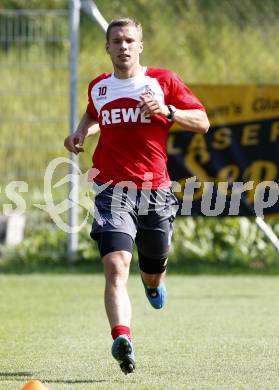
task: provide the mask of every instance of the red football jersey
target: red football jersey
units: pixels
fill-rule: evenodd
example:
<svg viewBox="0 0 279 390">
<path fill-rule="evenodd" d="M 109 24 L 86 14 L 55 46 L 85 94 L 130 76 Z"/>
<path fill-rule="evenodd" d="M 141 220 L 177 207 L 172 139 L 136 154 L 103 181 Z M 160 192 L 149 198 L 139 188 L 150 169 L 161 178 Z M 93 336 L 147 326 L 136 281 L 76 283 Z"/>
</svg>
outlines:
<svg viewBox="0 0 279 390">
<path fill-rule="evenodd" d="M 111 180 L 114 185 L 129 181 L 135 183 L 138 188 L 142 188 L 143 182 L 152 181 L 152 189 L 170 187 L 170 181 L 167 169 L 167 136 L 172 123 L 159 114 L 151 117 L 145 117 L 137 106 L 140 101 L 140 95 L 144 93 L 152 94 L 161 103 L 174 105 L 178 109 L 204 109 L 202 104 L 176 74 L 168 70 L 157 69 L 149 67 L 143 67 L 141 73 L 133 77 L 125 79 L 117 79 L 113 73 L 105 73 L 100 75 L 89 84 L 87 113 L 95 120 L 99 122 L 100 130 L 100 137 L 92 159 L 94 168 L 97 168 L 100 172 L 96 178 L 98 182 L 104 183 Z"/>
</svg>

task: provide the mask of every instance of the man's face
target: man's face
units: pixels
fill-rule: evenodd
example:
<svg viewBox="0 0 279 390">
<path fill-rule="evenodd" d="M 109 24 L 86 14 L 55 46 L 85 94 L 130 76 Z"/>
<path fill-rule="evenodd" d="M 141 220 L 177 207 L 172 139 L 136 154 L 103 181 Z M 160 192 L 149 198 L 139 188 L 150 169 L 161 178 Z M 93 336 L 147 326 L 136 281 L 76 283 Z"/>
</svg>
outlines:
<svg viewBox="0 0 279 390">
<path fill-rule="evenodd" d="M 132 25 L 126 25 L 128 26 L 118 27 L 116 26 L 111 29 L 109 38 L 109 42 L 106 43 L 106 49 L 110 56 L 113 64 L 115 68 L 122 70 L 127 70 L 133 67 L 134 65 L 139 63 L 139 56 L 143 49 L 143 44 L 140 38 L 137 28 Z"/>
</svg>

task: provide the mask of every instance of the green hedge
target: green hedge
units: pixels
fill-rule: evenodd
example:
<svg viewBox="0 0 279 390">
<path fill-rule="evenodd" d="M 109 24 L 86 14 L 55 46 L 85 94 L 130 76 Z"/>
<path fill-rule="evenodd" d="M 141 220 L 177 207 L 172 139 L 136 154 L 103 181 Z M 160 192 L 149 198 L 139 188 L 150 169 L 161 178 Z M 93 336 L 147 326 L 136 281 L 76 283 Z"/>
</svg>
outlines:
<svg viewBox="0 0 279 390">
<path fill-rule="evenodd" d="M 169 272 L 190 272 L 201 271 L 248 270 L 264 271 L 268 270 L 279 271 L 279 259 L 278 254 L 272 245 L 252 219 L 244 218 L 206 218 L 202 217 L 194 218 L 176 218 L 171 254 L 169 258 Z M 67 268 L 71 270 L 96 271 L 101 271 L 102 267 L 96 243 L 91 240 L 89 236 L 90 224 L 80 232 L 79 248 L 75 261 L 69 266 L 67 262 L 67 235 L 60 230 L 50 229 L 38 230 L 31 234 L 33 228 L 29 226 L 29 234 L 23 243 L 14 248 L 2 248 L 2 256 L 0 260 L 0 271 L 35 271 L 39 270 L 56 271 Z M 279 220 L 270 221 L 275 232 L 279 235 Z M 137 269 L 137 255 L 135 250 L 132 270 Z"/>
</svg>

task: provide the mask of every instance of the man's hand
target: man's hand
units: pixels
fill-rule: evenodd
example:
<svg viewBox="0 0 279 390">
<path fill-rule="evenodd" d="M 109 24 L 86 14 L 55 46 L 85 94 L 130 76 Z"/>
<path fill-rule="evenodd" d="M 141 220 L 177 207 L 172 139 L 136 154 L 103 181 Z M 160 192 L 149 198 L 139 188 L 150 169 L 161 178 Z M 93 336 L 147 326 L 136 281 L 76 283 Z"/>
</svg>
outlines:
<svg viewBox="0 0 279 390">
<path fill-rule="evenodd" d="M 156 114 L 165 116 L 165 117 L 169 114 L 169 110 L 167 106 L 158 102 L 154 97 L 149 94 L 145 93 L 140 96 L 141 102 L 136 106 L 141 108 L 141 112 L 144 112 L 146 116 L 151 116 Z"/>
<path fill-rule="evenodd" d="M 78 154 L 81 152 L 84 152 L 83 144 L 84 142 L 85 136 L 83 132 L 79 131 L 76 132 L 68 136 L 64 141 L 64 145 L 67 150 L 77 155 Z"/>
</svg>

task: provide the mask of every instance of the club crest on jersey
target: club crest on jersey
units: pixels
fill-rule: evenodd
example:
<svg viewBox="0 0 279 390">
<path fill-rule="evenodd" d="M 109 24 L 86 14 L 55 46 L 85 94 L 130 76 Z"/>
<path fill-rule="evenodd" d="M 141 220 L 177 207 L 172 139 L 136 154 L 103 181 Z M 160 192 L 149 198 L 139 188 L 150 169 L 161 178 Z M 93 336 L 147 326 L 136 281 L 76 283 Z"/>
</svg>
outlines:
<svg viewBox="0 0 279 390">
<path fill-rule="evenodd" d="M 130 107 L 131 108 L 116 108 L 109 110 L 102 110 L 101 113 L 101 117 L 102 125 L 108 125 L 115 124 L 132 122 L 134 123 L 138 122 L 139 123 L 151 123 L 151 119 L 150 116 L 145 116 L 145 114 L 141 111 L 139 107 L 134 108 Z"/>
<path fill-rule="evenodd" d="M 145 85 L 145 89 L 144 93 L 149 94 L 147 95 L 154 96 L 155 94 L 155 92 L 151 89 L 149 85 Z"/>
</svg>

